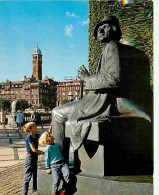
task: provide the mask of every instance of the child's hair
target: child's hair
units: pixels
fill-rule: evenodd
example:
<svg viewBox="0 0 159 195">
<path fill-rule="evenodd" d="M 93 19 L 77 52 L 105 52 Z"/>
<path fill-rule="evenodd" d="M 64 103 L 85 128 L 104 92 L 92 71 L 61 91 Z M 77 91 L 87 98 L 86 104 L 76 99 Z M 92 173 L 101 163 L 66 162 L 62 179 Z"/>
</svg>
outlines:
<svg viewBox="0 0 159 195">
<path fill-rule="evenodd" d="M 48 137 L 49 132 L 47 131 L 46 131 L 40 136 L 39 143 L 40 145 L 45 146 L 47 145 Z"/>
<path fill-rule="evenodd" d="M 34 122 L 29 122 L 27 123 L 23 126 L 24 131 L 27 133 L 29 133 L 31 128 L 32 128 L 33 125 L 37 126 L 36 125 Z"/>
</svg>

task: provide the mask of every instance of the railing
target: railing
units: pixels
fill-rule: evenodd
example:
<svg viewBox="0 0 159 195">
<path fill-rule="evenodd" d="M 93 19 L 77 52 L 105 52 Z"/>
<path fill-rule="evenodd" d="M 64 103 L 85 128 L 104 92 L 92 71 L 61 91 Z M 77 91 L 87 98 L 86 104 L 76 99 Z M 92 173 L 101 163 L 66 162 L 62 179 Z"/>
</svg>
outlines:
<svg viewBox="0 0 159 195">
<path fill-rule="evenodd" d="M 39 114 L 41 117 L 41 121 L 46 122 L 47 121 L 51 121 L 51 113 L 41 113 Z M 28 114 L 24 113 L 25 118 L 25 122 L 27 122 L 31 121 L 31 114 L 27 113 Z"/>
</svg>

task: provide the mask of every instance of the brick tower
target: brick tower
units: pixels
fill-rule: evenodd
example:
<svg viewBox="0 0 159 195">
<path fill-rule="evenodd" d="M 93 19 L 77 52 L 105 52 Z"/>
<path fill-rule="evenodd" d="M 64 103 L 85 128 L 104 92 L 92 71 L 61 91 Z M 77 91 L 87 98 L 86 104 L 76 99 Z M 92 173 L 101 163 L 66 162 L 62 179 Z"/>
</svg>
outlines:
<svg viewBox="0 0 159 195">
<path fill-rule="evenodd" d="M 39 50 L 38 45 L 36 49 L 34 49 L 32 57 L 33 72 L 33 78 L 35 78 L 37 80 L 42 80 L 42 53 L 40 49 Z"/>
</svg>

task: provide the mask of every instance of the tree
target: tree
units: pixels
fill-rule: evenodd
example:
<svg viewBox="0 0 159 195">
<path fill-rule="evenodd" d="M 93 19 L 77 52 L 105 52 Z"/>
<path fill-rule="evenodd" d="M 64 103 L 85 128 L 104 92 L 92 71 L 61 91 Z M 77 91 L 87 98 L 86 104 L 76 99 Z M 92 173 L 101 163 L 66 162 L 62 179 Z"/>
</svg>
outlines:
<svg viewBox="0 0 159 195">
<path fill-rule="evenodd" d="M 2 108 L 6 110 L 10 110 L 11 106 L 11 104 L 9 100 L 5 100 L 1 99 L 0 102 L 0 109 L 2 109 Z"/>
<path fill-rule="evenodd" d="M 68 99 L 64 99 L 61 101 L 61 105 L 68 103 L 69 103 L 69 100 Z"/>
<path fill-rule="evenodd" d="M 49 107 L 49 101 L 45 99 L 42 100 L 42 105 L 45 107 Z"/>
<path fill-rule="evenodd" d="M 25 100 L 18 100 L 18 101 L 17 105 L 16 110 L 24 110 L 29 107 L 29 105 L 27 101 Z"/>
</svg>

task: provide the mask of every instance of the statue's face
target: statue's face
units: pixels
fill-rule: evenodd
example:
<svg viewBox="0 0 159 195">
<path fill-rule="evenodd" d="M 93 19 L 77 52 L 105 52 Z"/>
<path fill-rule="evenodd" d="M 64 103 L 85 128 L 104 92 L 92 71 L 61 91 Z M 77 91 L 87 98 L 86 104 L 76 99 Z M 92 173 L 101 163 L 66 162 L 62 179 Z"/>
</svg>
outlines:
<svg viewBox="0 0 159 195">
<path fill-rule="evenodd" d="M 111 34 L 112 30 L 111 32 L 112 29 L 110 25 L 106 23 L 106 24 L 101 25 L 98 29 L 97 32 L 97 40 L 100 42 L 105 42 L 110 41 L 111 37 Z"/>
</svg>

